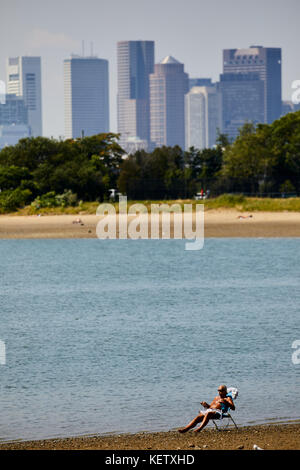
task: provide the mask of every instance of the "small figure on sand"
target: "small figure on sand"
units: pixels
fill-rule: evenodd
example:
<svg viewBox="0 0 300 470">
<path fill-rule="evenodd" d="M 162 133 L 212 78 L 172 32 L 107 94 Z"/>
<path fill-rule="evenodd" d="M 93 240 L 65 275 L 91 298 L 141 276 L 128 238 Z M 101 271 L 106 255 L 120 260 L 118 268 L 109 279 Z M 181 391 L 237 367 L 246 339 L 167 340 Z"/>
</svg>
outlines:
<svg viewBox="0 0 300 470">
<path fill-rule="evenodd" d="M 206 410 L 201 412 L 185 427 L 178 430 L 180 433 L 184 433 L 196 426 L 199 423 L 201 423 L 199 427 L 193 431 L 195 432 L 199 432 L 208 424 L 209 420 L 213 420 L 222 419 L 223 414 L 227 413 L 228 409 L 235 410 L 235 406 L 231 397 L 227 395 L 227 389 L 226 385 L 221 385 L 218 389 L 219 395 L 214 398 L 210 405 L 205 402 L 201 402 L 201 404 Z"/>
<path fill-rule="evenodd" d="M 71 223 L 75 224 L 79 224 L 84 225 L 81 219 L 79 218 L 76 219 Z"/>
<path fill-rule="evenodd" d="M 246 219 L 254 217 L 251 215 L 246 216 L 242 215 L 241 216 L 240 214 L 237 218 L 241 220 L 242 219 Z"/>
</svg>

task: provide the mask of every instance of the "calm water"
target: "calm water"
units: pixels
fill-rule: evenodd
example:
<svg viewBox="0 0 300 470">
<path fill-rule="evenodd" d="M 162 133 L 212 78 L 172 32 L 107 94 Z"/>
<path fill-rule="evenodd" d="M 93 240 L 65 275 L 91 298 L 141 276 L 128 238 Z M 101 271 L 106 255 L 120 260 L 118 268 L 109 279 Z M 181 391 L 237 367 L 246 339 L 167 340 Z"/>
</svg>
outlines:
<svg viewBox="0 0 300 470">
<path fill-rule="evenodd" d="M 1 278 L 1 306 L 0 339 L 6 343 L 6 365 L 0 365 L 0 439 L 30 439 L 100 433 L 168 430 L 185 424 L 199 411 L 201 400 L 210 401 L 216 394 L 217 386 L 221 383 L 238 387 L 240 394 L 236 402 L 235 420 L 240 424 L 300 418 L 299 391 L 300 366 L 292 363 L 292 342 L 300 337 L 299 325 L 300 297 L 300 239 L 207 239 L 202 251 L 185 251 L 182 240 L 109 240 L 0 240 Z"/>
</svg>

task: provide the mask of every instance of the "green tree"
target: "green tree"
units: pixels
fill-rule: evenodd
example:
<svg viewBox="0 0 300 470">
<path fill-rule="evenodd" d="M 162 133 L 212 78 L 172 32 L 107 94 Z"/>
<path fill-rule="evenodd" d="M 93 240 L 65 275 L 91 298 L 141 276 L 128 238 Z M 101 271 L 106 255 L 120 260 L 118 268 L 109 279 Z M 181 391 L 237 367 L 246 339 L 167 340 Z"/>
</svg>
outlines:
<svg viewBox="0 0 300 470">
<path fill-rule="evenodd" d="M 273 161 L 272 151 L 266 146 L 267 133 L 263 125 L 257 130 L 252 123 L 245 123 L 239 135 L 233 144 L 227 147 L 224 153 L 224 163 L 222 171 L 223 176 L 229 180 L 231 184 L 231 191 L 237 192 L 241 191 L 251 193 L 256 193 L 260 191 L 260 187 L 266 184 L 269 176 Z"/>
<path fill-rule="evenodd" d="M 0 165 L 0 190 L 10 190 L 15 189 L 20 185 L 22 181 L 30 179 L 30 174 L 27 168 L 15 166 L 16 165 L 6 166 Z"/>
</svg>

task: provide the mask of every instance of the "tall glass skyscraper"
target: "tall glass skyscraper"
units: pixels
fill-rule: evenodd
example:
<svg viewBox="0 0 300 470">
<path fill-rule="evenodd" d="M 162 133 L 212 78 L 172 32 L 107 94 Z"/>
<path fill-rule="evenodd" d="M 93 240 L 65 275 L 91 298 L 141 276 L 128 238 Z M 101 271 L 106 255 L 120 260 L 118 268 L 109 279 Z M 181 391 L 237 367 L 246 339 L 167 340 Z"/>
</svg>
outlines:
<svg viewBox="0 0 300 470">
<path fill-rule="evenodd" d="M 21 138 L 31 137 L 31 129 L 28 123 L 28 109 L 22 96 L 17 96 L 14 94 L 7 94 L 5 97 L 5 102 L 0 104 L 0 149 L 7 145 L 16 145 Z"/>
<path fill-rule="evenodd" d="M 73 56 L 64 61 L 64 92 L 65 114 L 65 138 L 78 138 L 82 136 L 89 136 L 101 133 L 109 132 L 109 94 L 108 71 L 108 61 L 94 56 L 88 57 Z"/>
<path fill-rule="evenodd" d="M 149 146 L 150 140 L 149 90 L 149 75 L 153 72 L 154 64 L 154 41 L 119 41 L 117 45 L 118 77 L 118 94 L 117 98 L 118 116 L 118 131 L 121 135 L 120 144 L 126 148 L 126 144 L 133 138 L 144 142 L 145 147 Z"/>
<path fill-rule="evenodd" d="M 258 73 L 243 73 L 227 74 L 222 74 L 220 78 L 219 88 L 222 96 L 222 132 L 228 136 L 231 140 L 235 140 L 239 133 L 239 129 L 241 129 L 246 122 L 252 122 L 254 125 L 265 122 L 265 109 L 264 104 L 265 88 L 263 80 L 260 80 Z"/>
<path fill-rule="evenodd" d="M 184 102 L 184 96 L 189 90 L 188 74 L 184 73 L 184 65 L 171 56 L 167 56 L 161 63 L 155 65 L 154 73 L 150 75 L 150 107 L 151 129 L 151 137 L 152 145 L 157 146 L 172 146 L 179 145 L 183 150 L 185 147 L 185 125 Z"/>
<path fill-rule="evenodd" d="M 222 125 L 222 107 L 221 94 L 216 84 L 210 82 L 210 86 L 194 86 L 185 96 L 185 145 L 187 151 L 190 147 L 194 147 L 198 149 L 211 148 L 216 144 L 218 129 L 221 133 Z"/>
<path fill-rule="evenodd" d="M 22 97 L 28 110 L 28 122 L 31 128 L 31 133 L 33 137 L 42 136 L 42 106 L 41 83 L 41 58 L 39 57 L 23 56 L 25 57 L 20 57 L 8 58 L 6 67 L 7 81 L 7 93 Z"/>
<path fill-rule="evenodd" d="M 282 55 L 281 48 L 267 48 L 260 46 L 252 46 L 247 49 L 229 49 L 223 51 L 223 74 L 257 74 L 264 84 L 264 122 L 270 123 L 281 117 L 282 101 Z"/>
</svg>

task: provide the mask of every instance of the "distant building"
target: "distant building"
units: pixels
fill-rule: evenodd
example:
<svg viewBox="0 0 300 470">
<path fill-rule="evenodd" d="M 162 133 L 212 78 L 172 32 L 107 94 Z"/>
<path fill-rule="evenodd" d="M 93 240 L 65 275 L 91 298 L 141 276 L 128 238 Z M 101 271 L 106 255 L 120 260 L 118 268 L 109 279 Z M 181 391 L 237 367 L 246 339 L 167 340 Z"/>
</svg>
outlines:
<svg viewBox="0 0 300 470">
<path fill-rule="evenodd" d="M 23 124 L 28 125 L 28 109 L 22 96 L 19 96 L 11 94 L 6 94 L 5 97 L 4 103 L 0 103 L 0 125 Z"/>
<path fill-rule="evenodd" d="M 282 95 L 282 52 L 280 48 L 267 48 L 260 46 L 252 46 L 247 49 L 229 49 L 223 51 L 223 74 L 257 74 L 264 84 L 264 118 L 262 122 L 270 123 L 281 117 Z"/>
<path fill-rule="evenodd" d="M 6 70 L 7 78 L 7 94 L 11 94 L 22 97 L 28 109 L 28 122 L 31 128 L 32 135 L 33 137 L 42 136 L 42 104 L 41 81 L 41 57 L 35 57 L 27 56 L 23 57 L 8 58 Z"/>
<path fill-rule="evenodd" d="M 198 149 L 211 148 L 215 145 L 219 129 L 220 133 L 222 129 L 222 105 L 221 94 L 217 86 L 211 84 L 211 86 L 205 86 L 201 87 L 195 86 L 185 96 L 185 143 L 187 151 L 190 147 L 194 147 Z"/>
<path fill-rule="evenodd" d="M 108 61 L 94 56 L 90 57 L 72 56 L 71 58 L 64 60 L 64 96 L 65 118 L 65 138 L 79 138 L 83 136 L 89 136 L 109 132 L 109 90 L 108 67 Z"/>
<path fill-rule="evenodd" d="M 188 76 L 184 71 L 184 65 L 172 57 L 168 56 L 159 64 L 155 64 L 154 73 L 150 75 L 150 117 L 151 139 L 152 145 L 157 146 L 172 146 L 179 145 L 183 150 L 185 147 L 184 98 L 189 89 Z"/>
<path fill-rule="evenodd" d="M 196 87 L 212 86 L 212 79 L 210 78 L 189 78 L 189 90 L 193 89 L 191 88 L 198 86 Z"/>
<path fill-rule="evenodd" d="M 154 64 L 154 41 L 119 41 L 117 45 L 118 77 L 118 93 L 117 98 L 118 120 L 118 131 L 121 135 L 119 144 L 125 148 L 129 140 L 135 139 L 144 142 L 145 148 L 149 147 L 150 139 L 150 120 L 149 89 L 149 75 L 153 72 Z"/>
<path fill-rule="evenodd" d="M 31 136 L 31 129 L 28 123 L 28 110 L 26 105 L 22 96 L 18 96 L 11 94 L 7 94 L 3 103 L 0 103 L 0 149 L 8 145 L 14 145 L 18 143 L 19 139 Z"/>
<path fill-rule="evenodd" d="M 247 121 L 256 124 L 264 122 L 264 82 L 260 79 L 258 74 L 243 74 L 222 74 L 220 77 L 219 89 L 222 96 L 222 132 L 227 135 L 232 141 L 239 135 L 239 130 Z"/>
<path fill-rule="evenodd" d="M 25 124 L 13 124 L 9 125 L 0 125 L 0 149 L 4 148 L 5 146 L 16 145 L 21 138 L 27 138 L 31 136 L 31 131 L 29 126 Z"/>
</svg>

